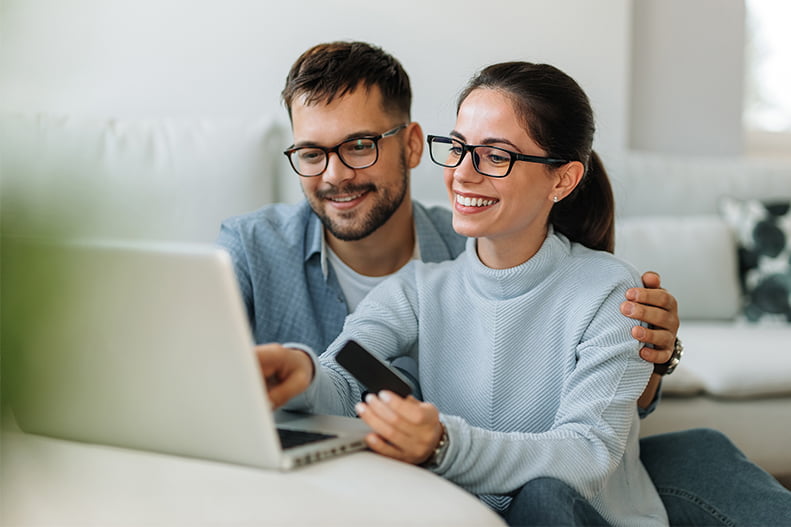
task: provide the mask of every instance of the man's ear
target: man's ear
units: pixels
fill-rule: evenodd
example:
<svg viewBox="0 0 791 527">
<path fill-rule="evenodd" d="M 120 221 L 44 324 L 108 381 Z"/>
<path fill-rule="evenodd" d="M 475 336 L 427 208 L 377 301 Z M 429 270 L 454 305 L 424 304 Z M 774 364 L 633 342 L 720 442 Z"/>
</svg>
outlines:
<svg viewBox="0 0 791 527">
<path fill-rule="evenodd" d="M 585 171 L 584 165 L 578 161 L 572 161 L 558 168 L 556 184 L 553 189 L 553 195 L 549 198 L 552 199 L 557 195 L 558 201 L 563 199 L 569 195 L 576 187 L 580 183 Z"/>
<path fill-rule="evenodd" d="M 415 168 L 420 162 L 424 147 L 424 135 L 418 122 L 411 122 L 404 131 L 406 138 L 406 158 L 409 170 Z"/>
</svg>

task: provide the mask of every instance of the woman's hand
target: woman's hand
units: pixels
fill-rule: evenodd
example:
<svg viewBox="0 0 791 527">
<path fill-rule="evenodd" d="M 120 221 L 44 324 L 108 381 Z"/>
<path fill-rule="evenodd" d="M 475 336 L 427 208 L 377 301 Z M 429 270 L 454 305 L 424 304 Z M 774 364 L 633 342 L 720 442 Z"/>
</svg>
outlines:
<svg viewBox="0 0 791 527">
<path fill-rule="evenodd" d="M 366 437 L 366 442 L 373 451 L 386 456 L 413 464 L 420 464 L 428 460 L 433 453 L 442 435 L 442 429 L 437 408 L 432 404 L 419 401 L 412 396 L 403 398 L 389 391 L 382 391 L 378 395 L 368 394 L 365 401 L 357 404 L 356 410 L 361 419 L 375 431 Z"/>
</svg>

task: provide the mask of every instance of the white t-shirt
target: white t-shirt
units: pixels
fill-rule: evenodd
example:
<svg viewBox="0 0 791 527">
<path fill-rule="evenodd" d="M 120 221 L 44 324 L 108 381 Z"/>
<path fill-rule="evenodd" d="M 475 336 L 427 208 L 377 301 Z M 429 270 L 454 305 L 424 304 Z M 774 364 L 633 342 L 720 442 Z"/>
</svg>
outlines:
<svg viewBox="0 0 791 527">
<path fill-rule="evenodd" d="M 329 263 L 335 272 L 344 295 L 350 313 L 354 311 L 359 303 L 368 293 L 372 289 L 391 275 L 378 276 L 374 277 L 360 274 L 344 263 L 332 250 L 325 241 L 323 244 L 323 251 Z M 415 235 L 416 240 L 413 252 L 412 259 L 420 259 L 419 246 Z"/>
</svg>

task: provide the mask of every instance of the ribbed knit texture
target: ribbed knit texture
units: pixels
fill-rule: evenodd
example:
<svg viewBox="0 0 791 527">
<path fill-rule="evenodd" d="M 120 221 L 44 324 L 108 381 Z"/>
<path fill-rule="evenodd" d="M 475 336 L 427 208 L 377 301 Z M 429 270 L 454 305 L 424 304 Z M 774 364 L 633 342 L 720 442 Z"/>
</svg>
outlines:
<svg viewBox="0 0 791 527">
<path fill-rule="evenodd" d="M 479 496 L 492 507 L 501 511 L 510 504 L 510 495 L 528 481 L 543 476 L 557 478 L 576 488 L 611 523 L 617 525 L 667 524 L 663 506 L 639 459 L 637 402 L 653 367 L 638 357 L 639 344 L 629 336 L 633 321 L 621 316 L 618 307 L 627 288 L 639 285 L 637 272 L 607 253 L 591 251 L 552 231 L 537 254 L 527 262 L 513 269 L 496 270 L 485 267 L 477 258 L 474 239 L 457 260 L 438 264 L 412 263 L 373 290 L 346 322 L 345 329 L 318 361 L 322 365 L 308 391 L 293 402 L 316 411 L 354 415 L 354 404 L 360 400 L 360 387 L 332 358 L 345 341 L 353 338 L 385 361 L 407 354 L 417 358 L 423 399 L 438 406 L 450 438 L 449 452 L 436 472 Z"/>
</svg>

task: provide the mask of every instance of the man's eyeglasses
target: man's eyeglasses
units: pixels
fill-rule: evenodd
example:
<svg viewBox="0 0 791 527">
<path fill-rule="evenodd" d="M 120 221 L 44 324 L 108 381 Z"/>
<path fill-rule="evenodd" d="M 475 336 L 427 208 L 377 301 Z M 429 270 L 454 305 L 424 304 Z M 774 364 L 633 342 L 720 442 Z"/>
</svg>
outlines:
<svg viewBox="0 0 791 527">
<path fill-rule="evenodd" d="M 486 176 L 500 178 L 508 175 L 516 161 L 523 161 L 558 166 L 568 163 L 569 161 L 555 158 L 521 154 L 497 147 L 485 145 L 468 145 L 452 137 L 428 135 L 427 140 L 429 147 L 430 156 L 433 162 L 438 165 L 451 168 L 459 166 L 467 152 L 471 154 L 474 168 L 479 173 Z"/>
<path fill-rule="evenodd" d="M 376 136 L 355 137 L 342 142 L 330 148 L 318 146 L 291 147 L 284 151 L 292 167 L 297 174 L 304 177 L 314 177 L 323 174 L 329 165 L 329 153 L 336 153 L 343 164 L 352 169 L 363 169 L 374 165 L 378 159 L 378 140 L 392 136 L 408 126 L 407 122 Z"/>
</svg>

